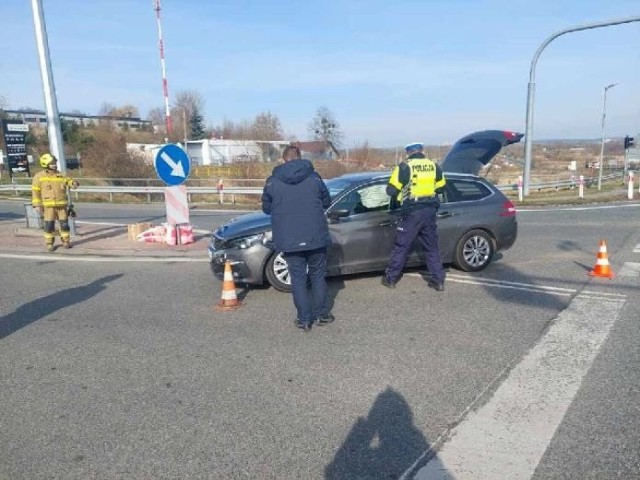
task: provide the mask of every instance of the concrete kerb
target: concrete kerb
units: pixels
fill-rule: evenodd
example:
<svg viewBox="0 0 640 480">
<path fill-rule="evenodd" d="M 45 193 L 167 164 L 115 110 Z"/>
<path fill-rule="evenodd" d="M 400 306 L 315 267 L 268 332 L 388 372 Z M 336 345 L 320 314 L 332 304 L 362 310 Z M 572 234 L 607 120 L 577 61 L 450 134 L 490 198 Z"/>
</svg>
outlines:
<svg viewBox="0 0 640 480">
<path fill-rule="evenodd" d="M 0 220 L 0 255 L 4 258 L 26 258 L 41 259 L 99 261 L 115 261 L 120 258 L 129 261 L 172 262 L 201 262 L 208 261 L 207 251 L 208 235 L 202 232 L 196 233 L 194 244 L 171 246 L 161 243 L 151 243 L 128 240 L 127 225 L 77 222 L 72 242 L 73 249 L 62 249 L 59 238 L 56 239 L 57 249 L 52 253 L 45 252 L 42 230 L 35 228 L 26 228 L 24 220 Z"/>
</svg>

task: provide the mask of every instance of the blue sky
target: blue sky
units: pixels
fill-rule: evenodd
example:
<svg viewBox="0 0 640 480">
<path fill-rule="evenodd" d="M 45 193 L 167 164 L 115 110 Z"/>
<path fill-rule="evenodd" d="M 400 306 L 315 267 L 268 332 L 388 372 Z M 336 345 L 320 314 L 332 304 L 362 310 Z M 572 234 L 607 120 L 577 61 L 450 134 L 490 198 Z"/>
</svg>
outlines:
<svg viewBox="0 0 640 480">
<path fill-rule="evenodd" d="M 475 130 L 490 128 L 524 131 L 527 86 L 533 53 L 548 36 L 568 27 L 640 15 L 638 0 L 457 0 L 387 1 L 328 0 L 322 1 L 162 0 L 162 23 L 170 98 L 178 91 L 193 90 L 204 96 L 206 124 L 217 125 L 225 118 L 238 122 L 268 110 L 279 116 L 286 133 L 302 140 L 308 139 L 307 127 L 319 106 L 330 108 L 345 135 L 344 147 L 359 145 L 366 141 L 372 146 L 391 147 L 414 141 L 445 144 Z M 59 109 L 95 114 L 103 103 L 136 105 L 144 117 L 151 108 L 164 106 L 153 0 L 43 0 Z M 621 136 L 640 133 L 640 22 L 563 35 L 548 45 L 537 64 L 534 138 L 600 138 L 604 86 L 620 81 L 607 95 L 607 136 Z M 11 108 L 30 107 L 45 109 L 37 56 L 30 0 L 1 0 L 0 5 L 3 45 L 0 55 L 0 92 Z"/>
</svg>

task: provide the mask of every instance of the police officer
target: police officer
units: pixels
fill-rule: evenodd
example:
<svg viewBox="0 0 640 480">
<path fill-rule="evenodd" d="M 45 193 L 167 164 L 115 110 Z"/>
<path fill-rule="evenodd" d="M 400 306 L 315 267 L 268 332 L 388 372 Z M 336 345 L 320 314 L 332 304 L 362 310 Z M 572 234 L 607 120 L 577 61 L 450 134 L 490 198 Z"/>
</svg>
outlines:
<svg viewBox="0 0 640 480">
<path fill-rule="evenodd" d="M 54 244 L 55 238 L 55 220 L 58 220 L 59 224 L 61 241 L 64 248 L 71 248 L 70 237 L 70 227 L 68 221 L 70 209 L 67 196 L 68 188 L 74 188 L 78 187 L 78 182 L 59 173 L 57 169 L 57 160 L 53 155 L 46 153 L 40 157 L 39 162 L 43 170 L 35 175 L 32 182 L 32 205 L 37 208 L 44 220 L 44 238 L 47 251 L 51 252 L 55 250 Z"/>
<path fill-rule="evenodd" d="M 428 285 L 438 291 L 443 291 L 445 276 L 439 251 L 437 229 L 437 212 L 439 205 L 437 194 L 444 186 L 446 181 L 439 165 L 425 157 L 423 143 L 412 143 L 404 147 L 408 158 L 394 169 L 386 189 L 388 195 L 397 199 L 401 206 L 402 214 L 397 230 L 388 265 L 381 282 L 385 287 L 394 288 L 401 275 L 413 242 L 417 237 L 424 248 L 429 275 Z"/>
</svg>

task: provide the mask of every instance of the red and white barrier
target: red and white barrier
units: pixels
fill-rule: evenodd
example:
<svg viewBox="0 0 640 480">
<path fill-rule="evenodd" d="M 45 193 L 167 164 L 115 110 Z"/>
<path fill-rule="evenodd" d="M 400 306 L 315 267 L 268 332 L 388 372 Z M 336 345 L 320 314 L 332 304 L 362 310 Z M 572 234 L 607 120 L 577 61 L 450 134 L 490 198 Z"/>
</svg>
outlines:
<svg viewBox="0 0 640 480">
<path fill-rule="evenodd" d="M 180 245 L 184 245 L 194 243 L 194 239 L 193 226 L 186 224 L 181 225 L 177 225 L 176 227 L 178 239 Z"/>
<path fill-rule="evenodd" d="M 189 223 L 189 210 L 187 190 L 186 186 L 183 184 L 176 186 L 170 186 L 165 188 L 165 203 L 167 218 L 167 223 L 173 225 Z"/>
<path fill-rule="evenodd" d="M 145 242 L 150 243 L 165 243 L 166 240 L 167 230 L 165 225 L 161 225 L 150 228 L 142 232 L 136 236 L 136 240 Z"/>
</svg>

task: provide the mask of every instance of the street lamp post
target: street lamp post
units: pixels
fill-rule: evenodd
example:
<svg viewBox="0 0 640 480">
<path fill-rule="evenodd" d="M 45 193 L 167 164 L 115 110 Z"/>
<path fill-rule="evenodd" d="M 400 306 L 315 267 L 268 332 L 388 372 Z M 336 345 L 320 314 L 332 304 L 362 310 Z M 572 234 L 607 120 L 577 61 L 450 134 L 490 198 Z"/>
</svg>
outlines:
<svg viewBox="0 0 640 480">
<path fill-rule="evenodd" d="M 619 84 L 615 83 L 609 85 L 604 88 L 603 109 L 602 115 L 601 136 L 601 145 L 599 161 L 599 171 L 597 188 L 600 192 L 601 188 L 603 169 L 603 159 L 605 136 L 605 127 L 606 109 L 606 105 L 607 93 L 609 89 Z"/>
<path fill-rule="evenodd" d="M 640 16 L 635 16 L 616 20 L 576 26 L 557 32 L 548 37 L 540 46 L 535 53 L 531 62 L 528 89 L 527 97 L 525 139 L 524 156 L 524 169 L 523 173 L 524 185 L 524 196 L 529 196 L 529 189 L 531 172 L 532 154 L 534 104 L 535 94 L 535 75 L 537 62 L 542 52 L 551 41 L 560 36 L 569 33 L 597 28 L 640 21 Z"/>
</svg>

